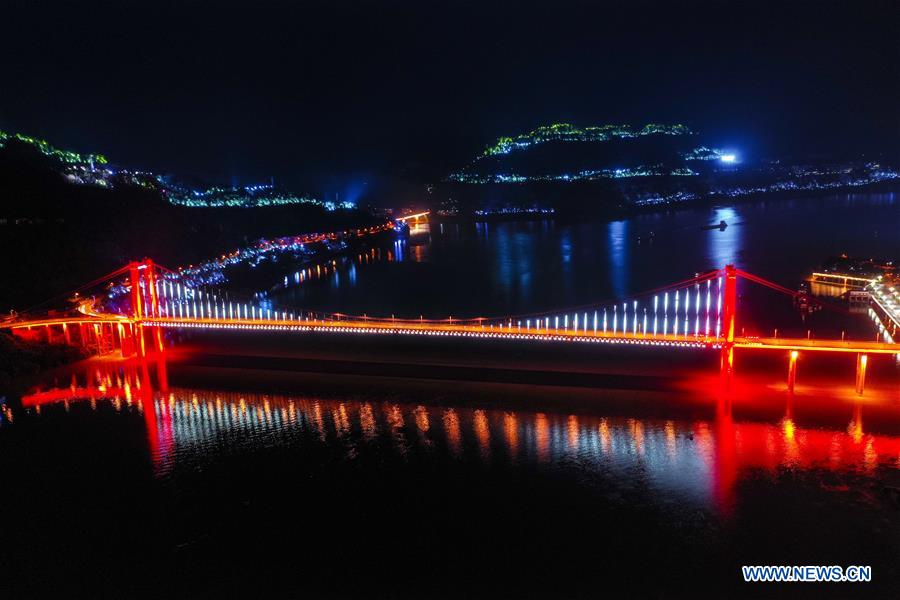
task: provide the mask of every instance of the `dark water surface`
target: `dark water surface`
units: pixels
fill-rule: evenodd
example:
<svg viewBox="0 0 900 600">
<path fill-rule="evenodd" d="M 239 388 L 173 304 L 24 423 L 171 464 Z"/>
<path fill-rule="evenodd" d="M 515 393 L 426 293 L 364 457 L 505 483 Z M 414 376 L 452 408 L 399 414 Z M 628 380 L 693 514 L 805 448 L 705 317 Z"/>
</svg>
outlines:
<svg viewBox="0 0 900 600">
<path fill-rule="evenodd" d="M 491 317 L 548 311 L 621 300 L 730 264 L 793 289 L 830 257 L 842 254 L 897 260 L 900 253 L 900 201 L 892 194 L 857 194 L 684 209 L 641 215 L 619 221 L 571 223 L 548 221 L 421 225 L 413 228 L 409 241 L 397 241 L 394 246 L 303 269 L 284 265 L 271 296 L 276 303 L 327 311 L 397 317 Z M 805 334 L 808 327 L 829 333 L 854 325 L 853 320 L 838 322 L 826 311 L 814 315 L 803 324 L 789 303 L 768 289 L 741 282 L 740 326 L 770 334 L 773 328 Z M 727 221 L 725 230 L 702 230 L 703 225 Z"/>
<path fill-rule="evenodd" d="M 862 399 L 853 394 L 853 364 L 843 357 L 804 358 L 795 395 L 785 392 L 783 357 L 739 358 L 738 380 L 727 393 L 718 386 L 714 357 L 546 347 L 526 350 L 504 342 L 488 346 L 321 339 L 211 336 L 187 339 L 161 361 L 96 359 L 49 373 L 8 391 L 0 422 L 0 597 L 454 597 L 895 597 L 900 581 L 900 381 L 893 357 L 871 359 L 870 385 Z M 831 253 L 895 255 L 898 207 L 892 196 L 866 195 L 639 216 L 619 223 L 505 223 L 420 232 L 367 258 L 349 257 L 319 276 L 304 277 L 273 293 L 314 309 L 411 314 L 501 314 L 570 306 L 649 289 L 730 262 L 790 286 Z M 741 564 L 873 565 L 872 584 L 743 584 Z M 868 336 L 872 327 L 865 314 L 836 319 L 815 314 L 818 323 Z M 771 310 L 784 327 L 807 327 L 788 302 Z M 698 231 L 700 223 L 729 221 L 726 231 Z M 765 316 L 747 310 L 746 327 Z"/>
</svg>

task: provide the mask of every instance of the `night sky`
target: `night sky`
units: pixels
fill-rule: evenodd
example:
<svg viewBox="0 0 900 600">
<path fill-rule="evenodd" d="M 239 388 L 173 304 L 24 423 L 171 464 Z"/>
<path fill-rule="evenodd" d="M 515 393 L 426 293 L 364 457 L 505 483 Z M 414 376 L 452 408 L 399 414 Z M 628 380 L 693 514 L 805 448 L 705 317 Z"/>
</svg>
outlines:
<svg viewBox="0 0 900 600">
<path fill-rule="evenodd" d="M 381 176 L 424 182 L 462 165 L 498 135 L 515 134 L 558 120 L 577 124 L 683 122 L 732 147 L 759 154 L 874 151 L 897 158 L 898 130 L 898 16 L 895 2 L 605 2 L 492 3 L 480 2 L 197 2 L 15 2 L 5 4 L 0 49 L 0 129 L 38 135 L 61 147 L 106 153 L 114 163 L 233 184 L 275 179 L 304 190 L 336 189 Z"/>
</svg>

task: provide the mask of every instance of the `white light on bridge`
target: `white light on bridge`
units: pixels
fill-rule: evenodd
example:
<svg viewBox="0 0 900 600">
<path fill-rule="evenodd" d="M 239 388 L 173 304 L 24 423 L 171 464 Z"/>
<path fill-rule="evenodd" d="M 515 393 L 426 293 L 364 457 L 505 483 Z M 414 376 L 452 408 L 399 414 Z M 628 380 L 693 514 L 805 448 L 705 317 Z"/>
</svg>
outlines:
<svg viewBox="0 0 900 600">
<path fill-rule="evenodd" d="M 637 309 L 638 303 L 636 299 L 633 303 L 633 332 L 636 336 L 637 333 L 638 313 Z"/>
</svg>

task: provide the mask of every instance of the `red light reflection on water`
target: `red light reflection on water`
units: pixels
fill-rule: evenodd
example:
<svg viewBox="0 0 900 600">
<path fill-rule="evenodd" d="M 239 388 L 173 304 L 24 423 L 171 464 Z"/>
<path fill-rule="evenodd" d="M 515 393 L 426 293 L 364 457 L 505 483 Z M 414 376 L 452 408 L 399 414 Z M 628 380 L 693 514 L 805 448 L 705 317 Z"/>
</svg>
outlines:
<svg viewBox="0 0 900 600">
<path fill-rule="evenodd" d="M 33 392 L 21 398 L 22 407 L 39 409 L 44 404 L 66 403 L 88 400 L 96 409 L 96 402 L 103 399 L 110 400 L 118 410 L 123 405 L 137 409 L 143 416 L 147 432 L 148 446 L 155 465 L 166 463 L 174 445 L 174 437 L 171 410 L 172 397 L 166 398 L 169 389 L 166 360 L 162 354 L 153 359 L 135 359 L 112 362 L 89 362 L 83 373 L 72 372 L 70 386 L 63 388 L 52 388 Z"/>
<path fill-rule="evenodd" d="M 837 413 L 841 422 L 822 425 L 813 417 L 823 398 L 792 394 L 740 380 L 724 396 L 719 389 L 708 395 L 715 408 L 708 418 L 645 418 L 498 409 L 397 404 L 392 402 L 332 400 L 299 396 L 217 391 L 176 387 L 169 389 L 164 362 L 127 361 L 120 363 L 90 363 L 84 373 L 75 373 L 69 386 L 38 391 L 21 399 L 25 409 L 52 403 L 105 400 L 143 413 L 151 456 L 159 473 L 175 465 L 179 452 L 214 452 L 216 438 L 227 431 L 275 432 L 288 428 L 310 433 L 309 443 L 330 443 L 339 439 L 354 456 L 369 444 L 387 443 L 400 455 L 443 448 L 452 456 L 469 456 L 488 464 L 498 459 L 539 469 L 567 464 L 575 454 L 580 465 L 633 478 L 635 471 L 660 490 L 687 495 L 728 515 L 734 508 L 736 483 L 747 470 L 774 473 L 781 469 L 846 471 L 873 476 L 879 466 L 900 467 L 900 435 L 868 432 L 863 423 L 868 410 L 896 410 L 888 395 L 849 399 L 838 394 L 826 408 L 830 419 Z M 715 378 L 703 376 L 685 384 L 709 389 Z M 763 406 L 767 418 L 743 415 L 744 409 Z"/>
</svg>

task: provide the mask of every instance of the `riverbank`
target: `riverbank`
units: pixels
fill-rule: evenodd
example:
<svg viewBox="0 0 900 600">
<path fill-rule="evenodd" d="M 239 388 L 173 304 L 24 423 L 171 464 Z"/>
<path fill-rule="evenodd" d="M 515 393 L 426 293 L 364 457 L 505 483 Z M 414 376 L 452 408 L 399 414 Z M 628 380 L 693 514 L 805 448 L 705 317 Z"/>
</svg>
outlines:
<svg viewBox="0 0 900 600">
<path fill-rule="evenodd" d="M 74 362 L 90 356 L 90 352 L 83 348 L 57 344 L 50 344 L 30 342 L 19 339 L 12 335 L 7 331 L 0 331 L 0 390 L 4 389 L 13 379 L 28 376 L 34 376 L 47 369 Z"/>
<path fill-rule="evenodd" d="M 551 212 L 524 210 L 520 212 L 501 212 L 479 215 L 473 210 L 458 214 L 442 214 L 438 207 L 432 209 L 429 220 L 435 223 L 475 223 L 522 222 L 555 220 L 563 223 L 583 221 L 606 222 L 635 216 L 712 207 L 725 204 L 740 205 L 762 201 L 787 201 L 813 197 L 825 198 L 856 194 L 900 194 L 900 183 L 894 179 L 855 187 L 847 187 L 824 190 L 788 190 L 771 192 L 763 194 L 753 193 L 731 196 L 723 194 L 712 194 L 698 199 L 647 204 L 609 203 L 603 204 L 604 200 L 613 200 L 602 195 L 584 193 L 581 202 L 569 202 L 561 208 L 553 208 Z"/>
</svg>

